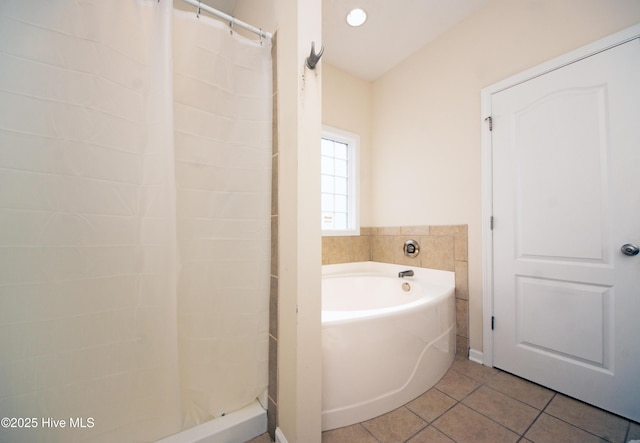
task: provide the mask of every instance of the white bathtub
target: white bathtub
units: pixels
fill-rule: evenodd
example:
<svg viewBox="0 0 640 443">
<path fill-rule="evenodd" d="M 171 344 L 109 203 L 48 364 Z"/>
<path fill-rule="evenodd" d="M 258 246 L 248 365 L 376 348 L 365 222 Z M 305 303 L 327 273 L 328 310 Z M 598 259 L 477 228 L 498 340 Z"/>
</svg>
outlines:
<svg viewBox="0 0 640 443">
<path fill-rule="evenodd" d="M 399 407 L 427 391 L 446 373 L 455 356 L 455 324 L 454 273 L 414 267 L 373 262 L 361 262 L 323 266 L 322 293 L 322 350 L 323 354 L 322 399 L 322 429 L 327 430 L 345 426 L 375 417 Z M 400 279 L 397 273 L 409 269 L 414 270 L 414 276 Z M 411 290 L 405 291 L 401 285 L 408 282 Z"/>
</svg>

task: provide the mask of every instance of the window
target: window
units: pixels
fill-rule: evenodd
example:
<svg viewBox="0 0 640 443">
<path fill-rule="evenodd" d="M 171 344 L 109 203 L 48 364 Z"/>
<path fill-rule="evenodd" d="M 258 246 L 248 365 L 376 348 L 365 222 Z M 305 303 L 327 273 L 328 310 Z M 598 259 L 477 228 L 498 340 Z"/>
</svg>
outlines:
<svg viewBox="0 0 640 443">
<path fill-rule="evenodd" d="M 359 172 L 358 163 L 358 153 L 359 135 L 350 133 L 333 128 L 323 127 L 321 145 L 321 223 L 323 235 L 359 235 L 359 211 L 358 176 Z"/>
</svg>

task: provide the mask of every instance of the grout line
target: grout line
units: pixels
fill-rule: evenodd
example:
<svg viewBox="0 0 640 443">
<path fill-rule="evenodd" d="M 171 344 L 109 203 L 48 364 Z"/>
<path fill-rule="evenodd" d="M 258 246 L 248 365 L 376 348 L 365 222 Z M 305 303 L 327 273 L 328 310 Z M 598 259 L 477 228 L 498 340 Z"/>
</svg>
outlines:
<svg viewBox="0 0 640 443">
<path fill-rule="evenodd" d="M 437 431 L 444 435 L 451 440 L 457 443 L 457 442 L 452 436 L 448 434 L 443 430 L 434 425 L 433 422 L 429 425 L 432 427 Z M 457 403 L 447 410 L 448 411 L 450 410 L 457 405 Z M 445 414 L 443 412 L 443 414 L 441 416 Z"/>
<path fill-rule="evenodd" d="M 544 412 L 546 410 L 553 400 L 558 394 L 558 392 L 552 390 L 553 394 L 554 393 L 549 400 L 543 407 L 543 408 L 540 410 Z"/>
<path fill-rule="evenodd" d="M 529 425 L 522 434 L 523 439 L 524 437 L 527 433 L 533 426 L 541 416 L 544 412 L 544 411 L 551 402 L 555 397 L 558 393 L 554 393 L 551 397 L 551 398 L 543 408 L 539 410 L 539 412 Z"/>
<path fill-rule="evenodd" d="M 538 409 L 527 403 L 517 398 L 507 394 L 499 390 L 493 388 L 487 384 L 488 381 L 496 377 L 501 371 L 488 378 L 487 380 L 482 382 L 452 368 L 454 370 L 460 374 L 477 382 L 480 385 L 471 391 L 461 400 L 457 402 L 462 404 L 464 406 L 481 415 L 501 427 L 519 436 L 519 440 L 523 438 L 530 428 L 541 415 L 546 407 L 550 404 L 551 400 L 555 397 L 556 393 L 555 393 L 542 409 Z M 463 403 L 464 400 L 483 386 L 491 390 L 514 400 L 535 410 L 539 411 L 536 416 L 522 434 L 497 421 L 491 417 L 486 415 L 482 412 Z"/>
<path fill-rule="evenodd" d="M 546 415 L 548 415 L 553 418 L 564 423 L 573 428 L 577 429 L 593 436 L 602 441 L 611 443 L 614 442 L 608 438 L 610 437 L 605 437 L 594 433 L 586 429 L 580 427 L 563 419 L 550 414 L 545 412 Z"/>
<path fill-rule="evenodd" d="M 444 436 L 449 439 L 455 443 L 457 443 L 457 441 L 453 439 L 454 438 L 450 436 L 432 424 L 429 424 L 427 427 L 423 428 L 423 430 L 421 432 L 425 430 L 430 427 L 431 428 L 438 434 L 440 434 Z"/>
<path fill-rule="evenodd" d="M 625 434 L 625 441 L 627 441 L 627 437 L 631 426 L 632 420 L 626 418 L 613 413 L 602 409 L 596 406 L 591 405 L 580 400 L 569 397 L 562 393 L 554 391 L 554 395 L 550 401 L 544 406 L 543 412 L 551 417 L 563 422 L 572 427 L 583 431 L 589 434 L 593 435 L 599 439 L 609 442 L 613 441 L 607 437 L 600 435 L 581 427 L 576 424 L 570 422 L 565 419 L 554 414 L 546 411 L 553 399 L 558 395 L 562 395 L 581 403 L 585 405 L 620 418 L 627 422 L 627 430 Z"/>
<path fill-rule="evenodd" d="M 542 411 L 545 414 L 549 416 L 566 424 L 571 427 L 582 431 L 595 437 L 600 440 L 607 442 L 614 442 L 608 437 L 602 436 L 581 427 L 553 414 Z M 630 422 L 628 422 L 628 427 L 630 427 Z M 556 393 L 556 395 L 560 393 Z M 629 419 L 624 419 L 627 420 Z M 625 440 L 626 442 L 626 437 Z"/>
<path fill-rule="evenodd" d="M 449 371 L 454 371 L 478 384 L 477 386 L 459 400 L 437 389 L 439 391 L 456 401 L 455 403 L 430 423 L 434 428 L 451 439 L 452 440 L 456 441 L 454 438 L 433 424 L 436 420 L 455 407 L 461 405 L 475 412 L 491 421 L 500 427 L 512 432 L 522 439 L 522 436 L 516 432 L 479 411 L 463 403 L 464 400 L 482 387 L 486 385 L 486 381 L 482 382 L 470 376 L 455 369 L 452 364 L 452 366 Z M 494 378 L 496 374 L 488 379 Z M 491 389 L 488 385 L 487 388 Z"/>
<path fill-rule="evenodd" d="M 519 434 L 518 432 L 513 430 L 509 428 L 503 424 L 490 417 L 479 411 L 461 402 L 462 406 L 463 406 L 476 413 L 487 419 L 502 428 L 516 435 L 521 438 L 523 435 Z"/>
<path fill-rule="evenodd" d="M 438 389 L 435 386 L 431 389 L 434 389 L 446 396 L 454 400 L 454 403 L 440 414 L 440 415 L 436 416 L 431 422 L 428 423 L 432 426 L 434 422 L 440 418 L 445 414 L 452 409 L 458 404 L 458 400 L 454 398 L 442 391 Z M 435 429 L 437 429 L 441 432 L 438 428 Z"/>
<path fill-rule="evenodd" d="M 357 424 L 365 430 L 365 432 L 366 432 L 374 438 L 377 442 L 382 443 L 370 430 L 362 424 L 365 422 L 362 422 Z"/>
<path fill-rule="evenodd" d="M 430 424 L 430 423 L 406 406 L 409 402 L 403 406 L 401 407 L 405 409 L 412 414 L 425 424 L 424 425 L 424 426 L 405 440 L 403 441 L 406 443 L 410 440 L 431 425 Z"/>
</svg>

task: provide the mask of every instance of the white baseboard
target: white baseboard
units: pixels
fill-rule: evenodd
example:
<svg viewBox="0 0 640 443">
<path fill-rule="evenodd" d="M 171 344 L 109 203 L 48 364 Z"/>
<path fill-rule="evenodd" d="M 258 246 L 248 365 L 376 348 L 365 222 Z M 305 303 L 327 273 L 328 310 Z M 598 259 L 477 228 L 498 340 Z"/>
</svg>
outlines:
<svg viewBox="0 0 640 443">
<path fill-rule="evenodd" d="M 283 433 L 279 427 L 276 427 L 275 434 L 275 439 L 276 443 L 288 443 Z"/>
<path fill-rule="evenodd" d="M 470 348 L 469 355 L 469 360 L 480 364 L 484 364 L 483 353 L 483 352 L 477 350 L 471 349 Z"/>
</svg>

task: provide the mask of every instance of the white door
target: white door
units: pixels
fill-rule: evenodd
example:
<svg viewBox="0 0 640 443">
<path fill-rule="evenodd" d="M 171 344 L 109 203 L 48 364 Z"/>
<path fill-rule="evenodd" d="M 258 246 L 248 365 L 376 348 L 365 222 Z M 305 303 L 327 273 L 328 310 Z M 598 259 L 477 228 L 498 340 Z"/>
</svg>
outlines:
<svg viewBox="0 0 640 443">
<path fill-rule="evenodd" d="M 620 248 L 626 244 L 640 246 L 640 40 L 636 39 L 558 69 L 492 95 L 493 202 L 494 366 L 636 421 L 640 421 L 640 256 L 625 255 Z"/>
</svg>

